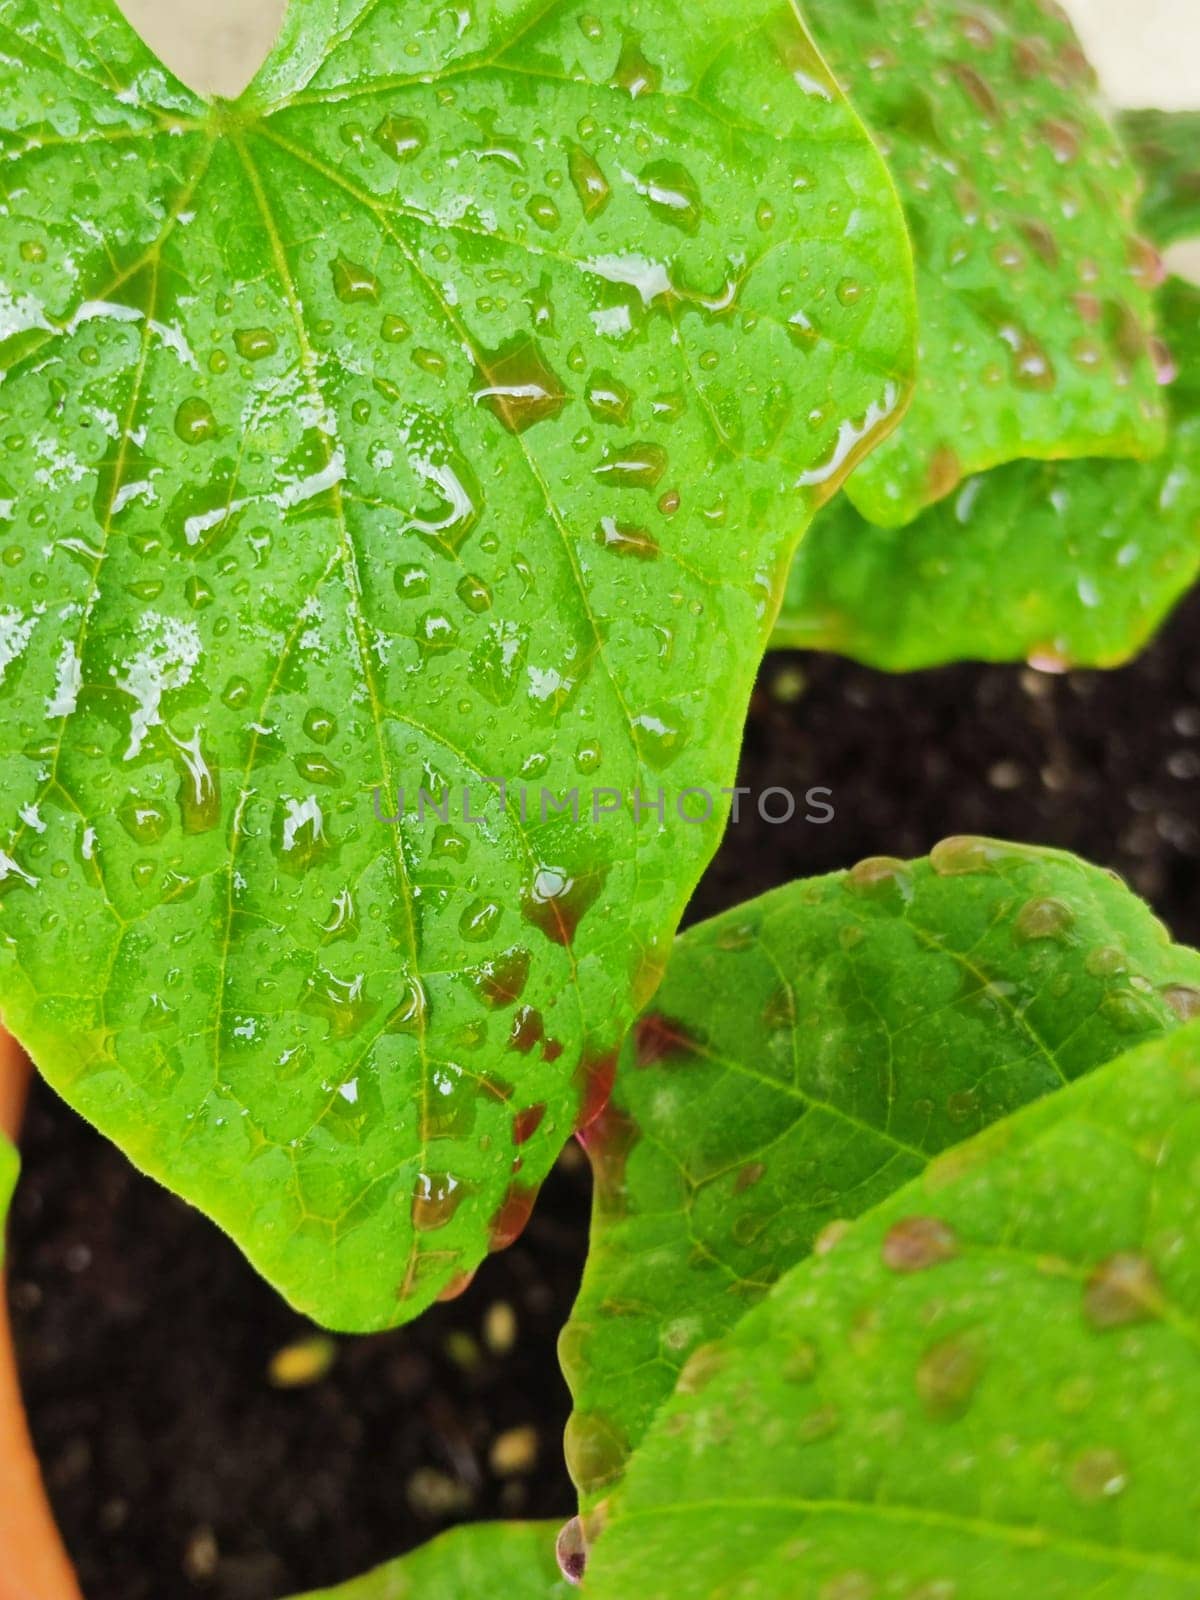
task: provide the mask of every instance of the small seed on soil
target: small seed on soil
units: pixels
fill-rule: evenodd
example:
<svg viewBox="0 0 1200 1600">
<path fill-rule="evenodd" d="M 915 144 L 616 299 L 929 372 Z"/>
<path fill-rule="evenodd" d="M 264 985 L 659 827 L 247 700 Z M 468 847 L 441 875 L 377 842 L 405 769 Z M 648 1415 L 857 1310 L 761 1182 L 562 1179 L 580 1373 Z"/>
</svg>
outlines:
<svg viewBox="0 0 1200 1600">
<path fill-rule="evenodd" d="M 488 1308 L 485 1314 L 483 1332 L 485 1342 L 490 1352 L 495 1355 L 504 1355 L 511 1351 L 516 1342 L 518 1329 L 516 1316 L 511 1305 L 505 1301 L 495 1301 Z"/>
<path fill-rule="evenodd" d="M 272 1356 L 268 1369 L 269 1382 L 276 1388 L 287 1389 L 311 1386 L 326 1376 L 336 1359 L 337 1349 L 333 1340 L 323 1335 L 314 1335 L 283 1347 Z"/>
<path fill-rule="evenodd" d="M 210 1528 L 201 1527 L 190 1536 L 183 1557 L 183 1567 L 187 1576 L 194 1581 L 203 1581 L 211 1578 L 215 1575 L 219 1562 L 219 1549 L 215 1535 Z"/>
<path fill-rule="evenodd" d="M 523 1425 L 505 1431 L 497 1436 L 492 1443 L 489 1455 L 489 1462 L 493 1473 L 500 1477 L 516 1477 L 530 1472 L 536 1464 L 538 1449 L 538 1438 L 536 1429 L 529 1425 Z"/>
<path fill-rule="evenodd" d="M 420 1468 L 409 1477 L 406 1490 L 408 1502 L 417 1515 L 437 1519 L 464 1513 L 471 1506 L 472 1494 L 466 1485 L 433 1468 Z"/>
</svg>

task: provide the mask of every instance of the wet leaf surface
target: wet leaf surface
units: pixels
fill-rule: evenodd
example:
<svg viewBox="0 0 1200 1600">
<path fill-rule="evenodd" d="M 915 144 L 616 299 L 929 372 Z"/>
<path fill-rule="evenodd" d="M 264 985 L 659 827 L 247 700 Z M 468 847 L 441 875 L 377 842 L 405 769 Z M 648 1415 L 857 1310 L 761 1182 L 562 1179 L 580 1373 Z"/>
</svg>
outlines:
<svg viewBox="0 0 1200 1600">
<path fill-rule="evenodd" d="M 917 255 L 922 367 L 913 406 L 895 434 L 854 476 L 847 492 L 869 522 L 900 527 L 980 470 L 1022 457 L 1153 456 L 1163 443 L 1163 414 L 1151 351 L 1156 258 L 1135 233 L 1139 181 L 1097 93 L 1093 74 L 1061 9 L 1032 0 L 1015 0 L 1002 8 L 902 0 L 810 0 L 806 13 L 834 71 L 880 142 L 903 200 Z"/>
<path fill-rule="evenodd" d="M 1131 1053 L 951 1152 L 850 1228 L 828 1253 L 798 1264 L 679 1389 L 636 1457 L 589 1558 L 587 1592 L 597 1600 L 637 1595 L 692 1600 L 738 1591 L 856 1600 L 887 1593 L 997 1600 L 1021 1588 L 1053 1600 L 1120 1594 L 1145 1600 L 1186 1600 L 1200 1586 L 1200 1545 L 1193 1484 L 1179 1464 L 1195 1458 L 1199 1389 L 1196 1161 L 1200 1152 L 1200 1029 L 1192 1026 Z"/>
<path fill-rule="evenodd" d="M 812 51 L 790 8 L 755 4 L 483 4 L 470 16 L 388 0 L 294 0 L 280 44 L 242 101 L 206 105 L 169 77 L 107 2 L 1 0 L 4 448 L 0 461 L 0 1009 L 53 1085 L 143 1167 L 213 1216 L 294 1304 L 333 1327 L 367 1330 L 408 1319 L 518 1233 L 559 1147 L 604 1102 L 616 1043 L 654 984 L 680 912 L 719 838 L 724 801 L 697 827 L 636 817 L 627 799 L 594 821 L 596 797 L 730 784 L 754 672 L 794 545 L 812 513 L 904 404 L 912 362 L 912 290 L 901 217 L 861 125 L 830 85 L 793 76 Z M 792 312 L 847 277 L 870 288 L 854 305 L 833 297 L 814 349 L 796 350 Z M 581 817 L 542 806 L 580 785 Z"/>
<path fill-rule="evenodd" d="M 1072 665 L 1110 667 L 1127 660 L 1143 646 L 1200 570 L 1200 289 L 1172 279 L 1162 295 L 1163 367 L 1178 376 L 1167 391 L 1171 426 L 1166 454 L 1149 463 L 1114 461 L 1014 462 L 971 479 L 903 530 L 877 528 L 864 520 L 845 495 L 821 514 L 797 555 L 775 633 L 775 644 L 830 649 L 887 670 L 906 671 L 963 659 L 1033 662 L 1052 671 Z"/>
<path fill-rule="evenodd" d="M 960 837 L 913 864 L 875 857 L 844 873 L 791 885 L 690 930 L 678 942 L 661 990 L 623 1054 L 611 1108 L 584 1136 L 597 1174 L 591 1245 L 579 1300 L 559 1345 L 576 1408 L 565 1435 L 568 1461 L 586 1508 L 611 1489 L 677 1382 L 695 1382 L 710 1342 L 726 1334 L 789 1268 L 832 1245 L 848 1223 L 921 1173 L 940 1152 L 1119 1055 L 1140 1037 L 1166 1033 L 1200 1012 L 1200 953 L 1171 945 L 1161 924 L 1118 880 L 1065 854 Z M 896 1249 L 914 1259 L 943 1252 L 937 1236 L 915 1235 Z"/>
</svg>

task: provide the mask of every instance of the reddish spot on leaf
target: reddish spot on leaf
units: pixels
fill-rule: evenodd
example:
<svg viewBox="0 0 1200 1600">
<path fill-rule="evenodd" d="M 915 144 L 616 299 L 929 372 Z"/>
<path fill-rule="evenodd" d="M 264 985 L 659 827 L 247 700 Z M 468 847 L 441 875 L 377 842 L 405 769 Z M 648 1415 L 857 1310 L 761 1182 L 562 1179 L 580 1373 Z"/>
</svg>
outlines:
<svg viewBox="0 0 1200 1600">
<path fill-rule="evenodd" d="M 547 1109 L 545 1103 L 538 1103 L 516 1114 L 513 1121 L 513 1138 L 515 1144 L 520 1145 L 524 1143 L 535 1133 L 542 1122 Z"/>
<path fill-rule="evenodd" d="M 575 1074 L 575 1080 L 580 1090 L 580 1107 L 574 1131 L 580 1133 L 587 1129 L 604 1110 L 610 1099 L 617 1069 L 618 1052 L 614 1049 L 602 1054 L 585 1053 Z"/>
<path fill-rule="evenodd" d="M 635 1031 L 635 1062 L 640 1069 L 700 1053 L 698 1043 L 683 1024 L 656 1012 L 648 1014 L 638 1021 Z"/>
<path fill-rule="evenodd" d="M 544 1039 L 544 1023 L 541 1013 L 533 1007 L 523 1006 L 515 1013 L 508 1043 L 509 1048 L 528 1055 L 536 1045 Z"/>
<path fill-rule="evenodd" d="M 451 1278 L 437 1296 L 438 1302 L 449 1302 L 457 1299 L 469 1289 L 475 1278 L 475 1271 L 458 1273 Z"/>
<path fill-rule="evenodd" d="M 599 895 L 607 875 L 607 868 L 599 868 L 573 875 L 562 867 L 544 866 L 537 871 L 532 886 L 523 897 L 522 912 L 526 920 L 541 930 L 549 940 L 565 947 L 572 943 L 579 924 Z"/>
<path fill-rule="evenodd" d="M 610 1103 L 579 1137 L 591 1163 L 594 1176 L 596 1203 L 599 1210 L 609 1216 L 624 1213 L 627 1203 L 625 1179 L 628 1156 L 639 1135 L 639 1129 L 633 1118 L 621 1108 Z"/>
<path fill-rule="evenodd" d="M 536 1188 L 512 1183 L 500 1207 L 491 1221 L 489 1247 L 494 1252 L 508 1248 L 518 1239 L 528 1223 L 538 1192 Z"/>
<path fill-rule="evenodd" d="M 892 1271 L 906 1273 L 922 1271 L 954 1259 L 958 1253 L 958 1242 L 951 1226 L 939 1218 L 927 1216 L 912 1216 L 901 1220 L 892 1226 L 883 1242 L 882 1257 L 885 1265 Z"/>
<path fill-rule="evenodd" d="M 494 1009 L 515 1003 L 522 993 L 528 978 L 530 966 L 530 953 L 522 948 L 513 948 L 474 969 L 471 976 L 476 990 L 485 1004 Z"/>
</svg>

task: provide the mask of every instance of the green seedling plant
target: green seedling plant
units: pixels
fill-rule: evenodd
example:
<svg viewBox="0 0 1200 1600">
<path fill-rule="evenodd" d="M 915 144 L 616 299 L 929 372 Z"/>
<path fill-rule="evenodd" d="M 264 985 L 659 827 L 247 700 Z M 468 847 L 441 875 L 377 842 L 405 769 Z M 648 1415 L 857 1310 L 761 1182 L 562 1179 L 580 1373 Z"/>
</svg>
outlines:
<svg viewBox="0 0 1200 1600">
<path fill-rule="evenodd" d="M 140 1166 L 211 1216 L 292 1304 L 336 1332 L 386 1329 L 465 1289 L 484 1255 L 516 1239 L 563 1144 L 578 1132 L 597 1174 L 591 1254 L 561 1356 L 576 1402 L 565 1445 L 581 1508 L 570 1525 L 464 1529 L 338 1592 L 346 1600 L 469 1595 L 744 1596 L 990 1600 L 1024 1580 L 1041 1595 L 1194 1595 L 1200 1578 L 1187 1487 L 1163 1479 L 1195 1443 L 1193 1134 L 1200 966 L 1109 876 L 1060 855 L 970 840 L 785 890 L 672 941 L 722 833 L 752 683 L 769 643 L 820 645 L 899 669 L 960 657 L 1111 664 L 1138 647 L 1200 568 L 1200 299 L 1158 260 L 1195 212 L 1192 122 L 1140 118 L 1127 148 L 1062 17 L 1032 0 L 991 8 L 754 0 L 488 0 L 469 11 L 401 0 L 292 0 L 278 45 L 238 101 L 205 100 L 172 78 L 108 0 L 0 0 L 0 775 L 0 1014 L 52 1085 Z"/>
</svg>

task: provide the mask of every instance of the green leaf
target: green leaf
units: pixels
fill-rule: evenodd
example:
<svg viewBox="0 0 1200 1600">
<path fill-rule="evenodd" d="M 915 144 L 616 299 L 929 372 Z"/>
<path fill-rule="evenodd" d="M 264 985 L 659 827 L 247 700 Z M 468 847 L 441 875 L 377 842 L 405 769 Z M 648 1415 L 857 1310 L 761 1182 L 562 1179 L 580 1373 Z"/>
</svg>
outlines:
<svg viewBox="0 0 1200 1600">
<path fill-rule="evenodd" d="M 823 513 L 797 553 L 773 641 L 776 646 L 831 649 L 889 671 L 911 670 L 966 658 L 1002 661 L 1030 660 L 1049 667 L 1118 665 L 1140 650 L 1200 571 L 1200 290 L 1172 279 L 1162 297 L 1166 340 L 1181 374 L 1168 392 L 1172 423 L 1167 452 L 1153 462 L 1016 462 L 971 479 L 954 495 L 901 531 L 875 528 L 843 496 Z"/>
<path fill-rule="evenodd" d="M 3 1259 L 5 1239 L 4 1225 L 12 1198 L 18 1176 L 19 1160 L 16 1150 L 4 1136 L 0 1134 L 0 1263 Z"/>
<path fill-rule="evenodd" d="M 1058 853 L 960 838 L 912 865 L 879 858 L 837 875 L 785 887 L 681 936 L 660 991 L 623 1054 L 611 1107 L 585 1136 L 597 1175 L 591 1246 L 579 1297 L 559 1349 L 576 1408 L 567 1428 L 567 1457 L 586 1507 L 619 1476 L 691 1354 L 728 1331 L 782 1274 L 843 1225 L 916 1176 L 937 1153 L 1122 1053 L 1141 1034 L 1163 1033 L 1200 1009 L 1200 954 L 1173 946 L 1147 908 L 1110 874 Z"/>
<path fill-rule="evenodd" d="M 1138 1050 L 951 1153 L 854 1226 L 828 1255 L 799 1264 L 737 1328 L 662 1412 L 615 1499 L 588 1566 L 588 1600 L 707 1600 L 718 1595 L 843 1600 L 888 1596 L 999 1600 L 1024 1592 L 1044 1600 L 1191 1600 L 1200 1590 L 1200 1525 L 1192 1463 L 1200 1446 L 1200 1198 L 1200 1028 L 1194 1026 Z"/>
<path fill-rule="evenodd" d="M 348 1584 L 310 1594 L 303 1600 L 477 1600 L 484 1595 L 503 1595 L 506 1600 L 565 1600 L 575 1592 L 560 1575 L 555 1555 L 556 1523 L 506 1523 L 461 1526 L 400 1559 Z"/>
<path fill-rule="evenodd" d="M 1135 159 L 1148 180 L 1142 208 L 1142 223 L 1151 238 L 1162 248 L 1200 236 L 1200 112 L 1164 112 L 1149 110 L 1124 114 L 1121 120 L 1122 131 Z"/>
<path fill-rule="evenodd" d="M 1159 263 L 1134 233 L 1139 182 L 1097 94 L 1094 78 L 1064 13 L 1041 0 L 1011 0 L 1002 7 L 961 6 L 942 0 L 809 0 L 806 12 L 836 74 L 878 138 L 904 201 L 917 257 L 922 361 L 916 398 L 901 428 L 852 477 L 847 493 L 869 522 L 901 527 L 967 477 L 1003 462 L 1024 457 L 1153 456 L 1163 447 L 1163 412 L 1149 346 Z M 820 328 L 824 301 L 811 314 Z"/>
<path fill-rule="evenodd" d="M 841 96 L 790 71 L 813 52 L 792 12 L 775 1 L 484 3 L 462 14 L 433 0 L 294 0 L 281 44 L 241 102 L 205 105 L 172 81 L 104 0 L 0 0 L 0 128 L 6 160 L 0 648 L 0 1007 L 58 1090 L 146 1169 L 213 1216 L 296 1306 L 333 1327 L 368 1330 L 408 1319 L 517 1233 L 561 1144 L 602 1099 L 617 1043 L 654 984 L 683 906 L 718 841 L 748 696 L 791 555 L 809 516 L 904 401 L 913 355 L 912 289 L 903 224 L 878 157 Z M 819 350 L 797 351 L 786 318 L 802 284 L 862 281 L 865 298 L 834 310 Z M 701 786 L 718 795 L 711 819 L 697 827 L 635 818 L 629 795 Z M 542 804 L 582 787 L 580 820 Z"/>
</svg>

